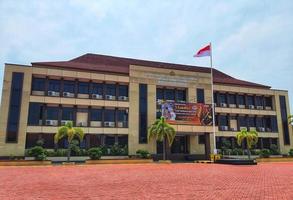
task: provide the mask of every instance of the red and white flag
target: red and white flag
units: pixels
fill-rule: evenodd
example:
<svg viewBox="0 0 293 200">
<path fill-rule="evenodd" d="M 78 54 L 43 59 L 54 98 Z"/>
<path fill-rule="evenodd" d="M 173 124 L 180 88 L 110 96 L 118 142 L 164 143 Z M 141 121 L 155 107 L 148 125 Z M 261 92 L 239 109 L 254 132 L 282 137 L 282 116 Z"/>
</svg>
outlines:
<svg viewBox="0 0 293 200">
<path fill-rule="evenodd" d="M 211 45 L 210 44 L 200 49 L 194 56 L 194 57 L 198 57 L 211 56 Z"/>
</svg>

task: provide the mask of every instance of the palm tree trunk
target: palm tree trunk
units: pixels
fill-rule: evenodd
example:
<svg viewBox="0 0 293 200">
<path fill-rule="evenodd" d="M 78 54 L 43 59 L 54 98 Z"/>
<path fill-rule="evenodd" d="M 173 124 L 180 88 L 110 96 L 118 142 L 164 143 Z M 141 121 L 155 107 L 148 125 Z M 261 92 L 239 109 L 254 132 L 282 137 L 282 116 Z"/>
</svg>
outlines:
<svg viewBox="0 0 293 200">
<path fill-rule="evenodd" d="M 71 150 L 71 146 L 69 142 L 67 152 L 67 162 L 70 162 Z"/>
<path fill-rule="evenodd" d="M 248 159 L 250 160 L 251 158 L 251 153 L 249 148 L 247 148 Z"/>
<path fill-rule="evenodd" d="M 165 137 L 163 140 L 163 160 L 166 160 L 166 148 Z"/>
</svg>

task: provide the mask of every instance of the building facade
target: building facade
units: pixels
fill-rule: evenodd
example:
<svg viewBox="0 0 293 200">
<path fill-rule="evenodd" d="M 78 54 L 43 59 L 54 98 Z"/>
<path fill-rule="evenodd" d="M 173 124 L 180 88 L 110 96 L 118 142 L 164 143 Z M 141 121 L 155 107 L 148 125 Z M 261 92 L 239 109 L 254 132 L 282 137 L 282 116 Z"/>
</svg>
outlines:
<svg viewBox="0 0 293 200">
<path fill-rule="evenodd" d="M 6 64 L 5 69 L 1 106 L 0 129 L 0 157 L 11 156 L 24 156 L 25 150 L 35 145 L 37 140 L 43 139 L 45 148 L 55 149 L 53 137 L 59 127 L 68 121 L 72 121 L 74 125 L 82 128 L 85 133 L 85 139 L 80 144 L 83 149 L 102 145 L 109 147 L 115 144 L 127 147 L 129 155 L 134 155 L 138 149 L 145 149 L 155 155 L 161 154 L 163 145 L 153 140 L 147 141 L 147 129 L 160 115 L 159 101 L 198 103 L 211 105 L 213 94 L 215 106 L 216 136 L 214 141 L 213 127 L 209 125 L 180 124 L 180 122 L 173 125 L 177 132 L 175 140 L 168 152 L 171 159 L 181 159 L 189 156 L 200 159 L 207 157 L 214 148 L 214 143 L 219 149 L 224 141 L 229 141 L 233 149 L 237 146 L 235 139 L 236 133 L 241 129 L 256 130 L 259 134 L 259 141 L 255 148 L 259 149 L 268 148 L 273 144 L 277 145 L 281 153 L 287 153 L 293 146 L 292 128 L 288 125 L 289 105 L 288 92 L 283 90 L 275 90 L 267 86 L 237 79 L 214 69 L 212 81 L 210 68 L 174 64 L 100 55 L 92 54 L 86 54 L 68 61 L 54 62 L 36 62 L 28 66 L 24 65 Z M 61 149 L 67 145 L 66 141 L 60 141 L 58 145 Z M 212 95 L 211 80 L 214 84 L 214 92 Z"/>
</svg>

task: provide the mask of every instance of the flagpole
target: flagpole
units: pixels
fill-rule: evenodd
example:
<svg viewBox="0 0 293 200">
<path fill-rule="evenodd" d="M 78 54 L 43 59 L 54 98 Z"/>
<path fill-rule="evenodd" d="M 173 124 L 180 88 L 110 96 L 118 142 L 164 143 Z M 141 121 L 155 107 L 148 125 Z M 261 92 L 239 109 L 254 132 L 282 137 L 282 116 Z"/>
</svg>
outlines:
<svg viewBox="0 0 293 200">
<path fill-rule="evenodd" d="M 213 134 L 214 148 L 214 152 L 212 153 L 217 154 L 216 141 L 216 137 L 215 132 L 216 134 L 215 121 L 215 112 L 214 95 L 214 91 L 213 74 L 213 70 L 212 53 L 212 45 L 210 41 L 210 60 L 211 76 L 211 88 L 212 104 L 212 110 L 213 126 Z"/>
</svg>

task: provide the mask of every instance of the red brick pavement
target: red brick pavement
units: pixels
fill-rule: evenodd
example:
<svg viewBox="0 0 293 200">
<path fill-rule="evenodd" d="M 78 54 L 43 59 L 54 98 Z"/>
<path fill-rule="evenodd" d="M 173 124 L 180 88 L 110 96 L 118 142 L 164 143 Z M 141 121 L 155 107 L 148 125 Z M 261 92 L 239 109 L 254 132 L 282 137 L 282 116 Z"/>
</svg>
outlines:
<svg viewBox="0 0 293 200">
<path fill-rule="evenodd" d="M 0 200 L 13 199 L 21 199 L 25 200 L 36 199 L 52 199 L 56 200 L 60 199 L 64 200 L 71 199 L 181 199 L 258 199 L 293 199 L 293 163 L 266 163 L 255 166 L 239 166 L 208 164 L 173 164 L 115 165 L 52 166 L 34 167 L 0 167 Z"/>
</svg>

